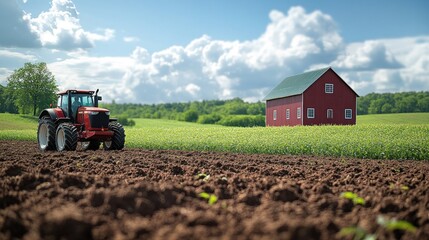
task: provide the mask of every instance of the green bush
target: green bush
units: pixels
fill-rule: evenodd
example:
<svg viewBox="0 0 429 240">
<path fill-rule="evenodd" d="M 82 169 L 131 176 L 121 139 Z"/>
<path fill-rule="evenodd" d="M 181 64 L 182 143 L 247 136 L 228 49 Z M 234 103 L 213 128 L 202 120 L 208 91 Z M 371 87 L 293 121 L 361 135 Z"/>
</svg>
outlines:
<svg viewBox="0 0 429 240">
<path fill-rule="evenodd" d="M 231 115 L 225 117 L 218 122 L 218 124 L 225 126 L 231 126 L 246 127 L 265 126 L 265 116 L 259 115 L 254 116 L 250 115 Z"/>
<path fill-rule="evenodd" d="M 189 110 L 184 113 L 184 120 L 188 122 L 195 122 L 197 121 L 199 116 L 197 111 L 193 110 Z"/>
<path fill-rule="evenodd" d="M 118 122 L 124 126 L 135 126 L 135 121 L 131 119 L 129 120 L 127 116 L 123 115 L 122 115 L 118 117 Z"/>
<path fill-rule="evenodd" d="M 197 123 L 204 124 L 214 124 L 221 120 L 222 118 L 222 116 L 214 113 L 215 114 L 201 115 L 200 115 L 197 121 Z"/>
</svg>

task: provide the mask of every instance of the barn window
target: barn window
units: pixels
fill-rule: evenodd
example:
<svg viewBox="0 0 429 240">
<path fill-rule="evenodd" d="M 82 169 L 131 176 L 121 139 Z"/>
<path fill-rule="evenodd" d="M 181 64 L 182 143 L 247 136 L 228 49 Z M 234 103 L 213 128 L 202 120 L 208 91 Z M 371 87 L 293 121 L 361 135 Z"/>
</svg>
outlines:
<svg viewBox="0 0 429 240">
<path fill-rule="evenodd" d="M 273 110 L 273 120 L 276 120 L 277 116 L 277 110 Z"/>
<path fill-rule="evenodd" d="M 297 108 L 297 119 L 300 119 L 301 117 L 301 108 Z"/>
<path fill-rule="evenodd" d="M 345 119 L 352 119 L 352 109 L 345 109 Z"/>
<path fill-rule="evenodd" d="M 315 109 L 313 108 L 307 108 L 307 118 L 315 118 Z"/>
<path fill-rule="evenodd" d="M 329 83 L 326 83 L 325 86 L 325 93 L 333 93 L 334 89 L 334 85 Z"/>
<path fill-rule="evenodd" d="M 290 109 L 287 109 L 286 112 L 286 119 L 290 119 Z"/>
<path fill-rule="evenodd" d="M 327 117 L 328 119 L 332 119 L 333 117 L 333 109 L 327 109 Z"/>
</svg>

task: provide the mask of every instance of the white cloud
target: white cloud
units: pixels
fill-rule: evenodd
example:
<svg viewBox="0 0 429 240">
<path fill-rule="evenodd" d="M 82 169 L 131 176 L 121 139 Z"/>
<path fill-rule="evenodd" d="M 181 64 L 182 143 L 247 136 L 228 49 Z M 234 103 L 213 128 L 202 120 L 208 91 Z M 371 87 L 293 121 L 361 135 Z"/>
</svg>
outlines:
<svg viewBox="0 0 429 240">
<path fill-rule="evenodd" d="M 411 91 L 429 91 L 429 37 L 407 37 L 409 38 L 387 39 L 382 39 L 350 44 L 346 49 L 332 64 L 334 67 L 338 67 L 337 71 L 359 94 L 364 95 L 371 92 L 388 92 Z"/>
<path fill-rule="evenodd" d="M 142 47 L 136 47 L 129 56 L 119 57 L 89 57 L 86 51 L 79 52 L 71 59 L 49 64 L 62 88 L 100 88 L 106 101 L 150 103 L 186 101 L 208 99 L 223 99 L 237 97 L 252 101 L 260 100 L 285 77 L 306 71 L 311 68 L 330 65 L 361 95 L 371 92 L 422 90 L 429 90 L 429 37 L 421 37 L 398 39 L 382 39 L 349 44 L 343 43 L 335 22 L 330 16 L 319 11 L 308 13 L 301 7 L 293 7 L 285 14 L 275 9 L 269 13 L 270 22 L 263 33 L 257 38 L 246 41 L 226 41 L 213 39 L 206 35 L 193 40 L 187 46 L 172 46 L 161 51 L 151 53 Z"/>
<path fill-rule="evenodd" d="M 185 90 L 192 95 L 194 95 L 195 96 L 201 89 L 198 85 L 191 83 L 189 84 L 185 87 Z"/>
<path fill-rule="evenodd" d="M 345 51 L 341 54 L 339 56 L 336 61 L 333 62 L 332 65 L 340 69 L 368 70 L 372 70 L 382 68 L 398 68 L 402 67 L 400 63 L 396 60 L 393 54 L 385 47 L 384 43 L 380 41 L 366 41 L 362 43 L 357 43 L 348 45 Z"/>
<path fill-rule="evenodd" d="M 122 101 L 126 100 L 128 96 L 125 94 L 118 94 L 116 90 L 117 89 L 121 79 L 124 75 L 129 67 L 133 65 L 133 60 L 128 57 L 90 57 L 82 55 L 82 56 L 48 64 L 48 68 L 55 76 L 57 82 L 60 87 L 60 90 L 71 89 L 95 89 L 100 88 L 100 91 L 109 99 L 118 99 Z"/>
<path fill-rule="evenodd" d="M 127 43 L 133 42 L 137 42 L 141 40 L 137 37 L 127 36 L 125 37 L 123 37 L 123 41 Z"/>
<path fill-rule="evenodd" d="M 111 29 L 100 29 L 97 33 L 84 30 L 79 21 L 79 14 L 74 4 L 71 0 L 52 0 L 50 9 L 41 13 L 36 17 L 32 18 L 31 14 L 23 12 L 19 7 L 15 0 L 7 0 L 5 1 L 0 1 L 0 33 L 0 46 L 7 47 L 32 47 L 34 48 L 43 47 L 66 50 L 81 48 L 90 48 L 94 46 L 96 41 L 108 41 L 114 37 L 115 31 Z"/>
<path fill-rule="evenodd" d="M 106 41 L 110 39 L 114 36 L 114 30 L 108 29 L 103 30 L 103 33 L 94 33 L 83 30 L 78 17 L 79 14 L 74 4 L 71 0 L 52 0 L 51 7 L 48 11 L 40 13 L 37 18 L 31 18 L 31 16 L 27 15 L 33 32 L 37 33 L 40 37 L 40 41 L 44 47 L 63 49 L 88 48 L 93 47 L 95 41 Z"/>
<path fill-rule="evenodd" d="M 0 46 L 7 47 L 40 47 L 41 45 L 39 40 L 39 36 L 31 31 L 29 21 L 23 11 L 19 9 L 18 3 L 14 0 L 2 0 L 0 3 Z"/>
<path fill-rule="evenodd" d="M 37 60 L 37 57 L 33 55 L 27 54 L 22 53 L 8 50 L 6 49 L 0 49 L 0 57 L 13 58 L 15 58 L 27 61 L 33 61 Z"/>
</svg>

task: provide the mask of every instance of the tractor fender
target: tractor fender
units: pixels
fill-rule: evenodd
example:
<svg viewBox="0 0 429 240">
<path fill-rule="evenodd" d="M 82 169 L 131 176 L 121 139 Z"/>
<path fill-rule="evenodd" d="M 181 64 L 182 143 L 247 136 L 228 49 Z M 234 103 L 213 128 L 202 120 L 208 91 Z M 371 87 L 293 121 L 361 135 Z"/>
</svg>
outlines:
<svg viewBox="0 0 429 240">
<path fill-rule="evenodd" d="M 55 109 L 46 109 L 44 110 L 40 113 L 39 118 L 40 119 L 45 116 L 49 116 L 52 120 L 53 121 L 55 121 L 57 118 L 57 116 L 54 110 Z"/>
<path fill-rule="evenodd" d="M 58 108 L 50 108 L 42 111 L 39 116 L 39 119 L 43 118 L 41 117 L 49 116 L 52 121 L 57 125 L 64 122 L 71 122 L 73 121 L 69 118 L 64 116 L 64 114 L 62 110 Z"/>
<path fill-rule="evenodd" d="M 115 122 L 119 120 L 116 118 L 111 118 L 110 117 L 109 122 Z"/>
</svg>

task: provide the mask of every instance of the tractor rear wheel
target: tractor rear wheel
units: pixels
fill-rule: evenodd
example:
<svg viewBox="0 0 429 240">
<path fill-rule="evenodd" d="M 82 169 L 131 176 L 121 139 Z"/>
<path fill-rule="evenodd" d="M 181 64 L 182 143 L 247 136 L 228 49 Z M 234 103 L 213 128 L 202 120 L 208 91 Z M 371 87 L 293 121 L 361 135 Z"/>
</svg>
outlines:
<svg viewBox="0 0 429 240">
<path fill-rule="evenodd" d="M 91 141 L 87 142 L 82 142 L 81 145 L 82 150 L 98 150 L 100 146 L 101 143 L 98 141 Z"/>
<path fill-rule="evenodd" d="M 110 122 L 108 128 L 109 126 L 109 130 L 113 131 L 114 135 L 112 137 L 111 141 L 105 141 L 103 144 L 105 150 L 120 150 L 124 148 L 125 138 L 125 132 L 123 126 L 119 123 L 115 121 L 116 122 Z"/>
<path fill-rule="evenodd" d="M 58 126 L 56 133 L 56 145 L 57 151 L 72 151 L 76 150 L 78 139 L 78 133 L 76 128 L 74 125 L 67 123 L 63 123 Z"/>
<path fill-rule="evenodd" d="M 55 148 L 55 125 L 53 121 L 48 117 L 42 117 L 39 121 L 37 136 L 39 149 L 43 151 L 54 150 Z"/>
</svg>

